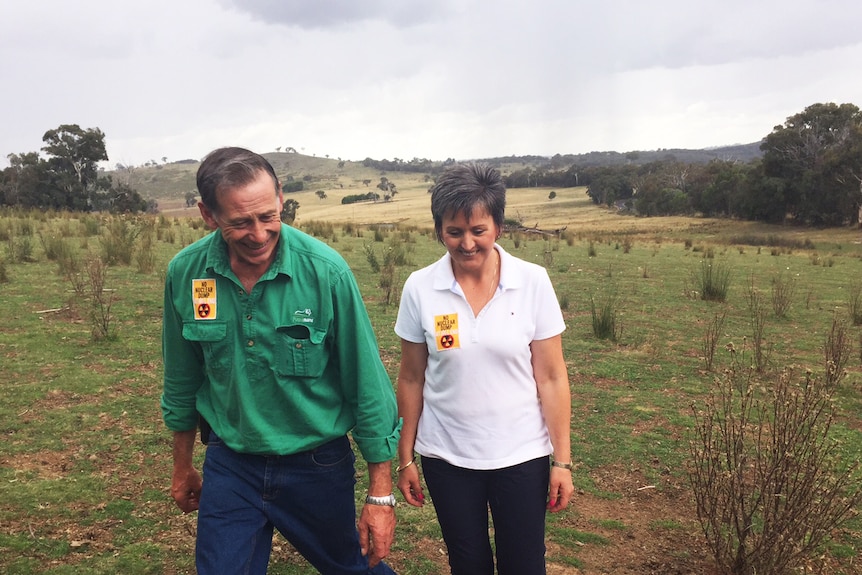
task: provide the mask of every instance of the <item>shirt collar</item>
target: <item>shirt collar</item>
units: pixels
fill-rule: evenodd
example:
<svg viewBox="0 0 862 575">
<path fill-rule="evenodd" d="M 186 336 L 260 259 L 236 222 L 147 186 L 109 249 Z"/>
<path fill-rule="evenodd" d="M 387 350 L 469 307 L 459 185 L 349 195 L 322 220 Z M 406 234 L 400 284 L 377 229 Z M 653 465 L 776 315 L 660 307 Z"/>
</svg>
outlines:
<svg viewBox="0 0 862 575">
<path fill-rule="evenodd" d="M 228 277 L 233 275 L 228 254 L 227 245 L 222 236 L 220 230 L 215 230 L 213 240 L 209 246 L 206 257 L 206 269 L 220 275 Z M 291 278 L 292 274 L 291 258 L 289 256 L 289 245 L 285 238 L 288 228 L 287 224 L 282 223 L 277 246 L 275 259 L 267 271 L 259 280 L 273 279 L 276 275 L 283 274 Z"/>
<path fill-rule="evenodd" d="M 516 289 L 522 286 L 523 279 L 517 272 L 514 265 L 515 258 L 504 250 L 500 245 L 495 243 L 494 247 L 500 255 L 501 266 L 500 273 L 500 287 L 502 291 L 509 289 Z M 452 266 L 451 257 L 448 250 L 438 262 L 438 265 L 433 275 L 433 288 L 436 290 L 451 290 L 456 283 Z"/>
</svg>

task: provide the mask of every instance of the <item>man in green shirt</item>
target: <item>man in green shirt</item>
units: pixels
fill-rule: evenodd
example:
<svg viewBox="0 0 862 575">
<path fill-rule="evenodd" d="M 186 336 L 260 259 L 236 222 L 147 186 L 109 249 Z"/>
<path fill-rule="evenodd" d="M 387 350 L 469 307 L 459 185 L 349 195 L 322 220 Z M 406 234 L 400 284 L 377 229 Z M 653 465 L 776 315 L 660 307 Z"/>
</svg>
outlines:
<svg viewBox="0 0 862 575">
<path fill-rule="evenodd" d="M 196 559 L 198 574 L 266 573 L 274 527 L 315 567 L 323 574 L 394 573 L 383 561 L 394 538 L 395 521 L 390 462 L 395 452 L 400 428 L 392 385 L 380 360 L 376 340 L 355 281 L 347 263 L 329 246 L 281 223 L 282 193 L 276 174 L 266 158 L 242 148 L 221 148 L 206 156 L 197 173 L 201 215 L 214 233 L 180 251 L 169 264 L 165 287 L 163 327 L 164 388 L 161 402 L 164 421 L 174 435 L 171 495 L 183 512 L 199 511 Z M 346 433 L 350 432 L 368 465 L 369 489 L 357 526 L 354 499 L 354 456 Z M 199 419 L 210 429 L 202 480 L 192 461 Z"/>
</svg>

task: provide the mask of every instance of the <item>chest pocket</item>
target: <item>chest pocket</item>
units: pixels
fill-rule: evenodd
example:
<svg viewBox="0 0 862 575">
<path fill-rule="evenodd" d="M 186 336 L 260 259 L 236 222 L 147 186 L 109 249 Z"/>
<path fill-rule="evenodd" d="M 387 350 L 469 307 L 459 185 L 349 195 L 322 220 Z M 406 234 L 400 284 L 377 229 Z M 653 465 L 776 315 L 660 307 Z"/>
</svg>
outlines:
<svg viewBox="0 0 862 575">
<path fill-rule="evenodd" d="M 326 332 L 303 324 L 277 327 L 277 370 L 280 375 L 299 377 L 319 377 L 323 374 L 328 358 L 328 352 L 324 344 L 326 337 Z"/>
<path fill-rule="evenodd" d="M 204 355 L 206 371 L 215 377 L 222 377 L 231 374 L 233 351 L 230 347 L 227 336 L 227 322 L 210 319 L 209 321 L 184 322 L 182 331 L 183 339 L 200 344 Z"/>
</svg>

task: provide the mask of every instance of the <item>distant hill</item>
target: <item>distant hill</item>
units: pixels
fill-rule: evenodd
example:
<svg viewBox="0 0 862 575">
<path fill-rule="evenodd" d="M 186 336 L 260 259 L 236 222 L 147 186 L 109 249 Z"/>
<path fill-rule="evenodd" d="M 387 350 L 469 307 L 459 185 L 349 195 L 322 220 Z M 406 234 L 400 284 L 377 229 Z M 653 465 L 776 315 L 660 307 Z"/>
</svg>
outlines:
<svg viewBox="0 0 862 575">
<path fill-rule="evenodd" d="M 732 160 L 746 162 L 761 157 L 760 142 L 698 150 L 686 149 L 662 149 L 651 151 L 614 152 L 610 151 L 548 156 L 518 156 L 496 157 L 478 159 L 499 167 L 504 175 L 528 166 L 556 169 L 566 169 L 572 165 L 591 167 L 630 164 L 643 164 L 659 161 L 674 160 L 686 163 L 707 163 L 714 160 Z M 302 180 L 305 190 L 349 189 L 370 191 L 374 190 L 381 177 L 416 170 L 406 165 L 401 170 L 395 162 L 369 160 L 356 162 L 292 153 L 275 152 L 263 154 L 273 165 L 283 183 Z M 137 167 L 128 167 L 107 172 L 117 181 L 128 184 L 145 198 L 157 200 L 161 209 L 182 208 L 187 193 L 196 192 L 195 175 L 199 165 L 197 160 L 185 159 L 175 162 Z M 423 174 L 428 179 L 441 169 L 444 161 L 426 162 L 430 169 Z"/>
<path fill-rule="evenodd" d="M 760 142 L 703 149 L 661 149 L 650 151 L 634 151 L 622 153 L 613 151 L 597 151 L 581 154 L 556 155 L 552 157 L 533 156 L 488 158 L 487 161 L 502 164 L 520 163 L 522 166 L 526 164 L 545 165 L 550 164 L 555 167 L 567 167 L 574 165 L 585 167 L 593 167 L 632 164 L 645 164 L 658 161 L 671 160 L 692 164 L 707 163 L 714 160 L 731 160 L 745 163 L 761 157 Z"/>
</svg>

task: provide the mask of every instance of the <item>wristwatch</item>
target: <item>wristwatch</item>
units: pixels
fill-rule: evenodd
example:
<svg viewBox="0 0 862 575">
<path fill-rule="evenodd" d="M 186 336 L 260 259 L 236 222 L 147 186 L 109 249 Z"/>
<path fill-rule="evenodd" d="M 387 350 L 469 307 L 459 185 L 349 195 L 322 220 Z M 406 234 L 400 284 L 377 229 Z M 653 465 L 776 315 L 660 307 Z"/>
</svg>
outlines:
<svg viewBox="0 0 862 575">
<path fill-rule="evenodd" d="M 367 495 L 365 500 L 366 504 L 378 505 L 385 506 L 396 507 L 396 499 L 393 493 L 389 495 L 381 497 L 377 496 Z"/>
</svg>

